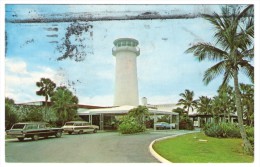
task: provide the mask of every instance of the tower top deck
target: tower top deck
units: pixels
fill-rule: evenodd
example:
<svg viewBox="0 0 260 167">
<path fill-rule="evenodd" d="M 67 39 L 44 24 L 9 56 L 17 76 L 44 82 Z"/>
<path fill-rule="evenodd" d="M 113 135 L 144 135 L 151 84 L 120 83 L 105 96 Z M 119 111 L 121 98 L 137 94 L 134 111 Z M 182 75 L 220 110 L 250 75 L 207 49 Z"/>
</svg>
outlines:
<svg viewBox="0 0 260 167">
<path fill-rule="evenodd" d="M 116 47 L 126 46 L 135 47 L 140 43 L 135 39 L 131 38 L 120 38 L 118 39 L 117 39 L 113 42 Z"/>
</svg>

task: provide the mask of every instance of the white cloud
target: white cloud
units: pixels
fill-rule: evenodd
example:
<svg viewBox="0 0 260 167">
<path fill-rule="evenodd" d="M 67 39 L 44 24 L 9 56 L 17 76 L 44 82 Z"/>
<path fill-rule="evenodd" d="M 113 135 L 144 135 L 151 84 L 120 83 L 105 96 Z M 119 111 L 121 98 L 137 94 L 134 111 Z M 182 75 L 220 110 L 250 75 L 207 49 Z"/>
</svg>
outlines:
<svg viewBox="0 0 260 167">
<path fill-rule="evenodd" d="M 13 64 L 13 60 L 11 59 L 6 59 L 5 63 L 6 61 L 5 67 L 6 65 L 6 70 L 11 72 L 14 73 L 26 74 L 27 72 L 27 66 L 25 62 L 23 61 L 19 61 L 19 60 L 14 63 L 16 64 Z"/>
<path fill-rule="evenodd" d="M 28 64 L 25 62 L 21 60 L 13 58 L 6 58 L 6 64 L 5 85 L 5 96 L 11 98 L 13 98 L 17 103 L 22 102 L 34 101 L 42 99 L 41 97 L 37 96 L 35 92 L 37 91 L 36 82 L 40 80 L 41 77 L 49 78 L 54 81 L 55 77 L 54 76 L 55 72 L 54 70 L 48 67 L 40 66 L 34 71 L 29 71 L 28 68 Z"/>
<path fill-rule="evenodd" d="M 14 99 L 16 103 L 21 103 L 25 102 L 43 100 L 44 98 L 35 94 L 38 89 L 35 83 L 40 80 L 41 77 L 49 78 L 55 82 L 58 86 L 62 82 L 69 78 L 68 77 L 66 71 L 62 71 L 64 74 L 64 76 L 60 76 L 61 71 L 57 71 L 49 67 L 41 66 L 36 66 L 33 71 L 28 68 L 33 69 L 30 64 L 26 63 L 25 61 L 14 58 L 6 58 L 6 67 L 5 65 L 6 70 L 5 79 L 6 85 L 5 92 L 5 96 Z M 80 104 L 85 104 L 105 106 L 109 106 L 113 105 L 113 95 L 96 96 L 92 97 L 79 95 Z M 105 73 L 99 72 L 97 75 L 102 78 L 109 79 L 113 78 L 112 72 Z"/>
</svg>

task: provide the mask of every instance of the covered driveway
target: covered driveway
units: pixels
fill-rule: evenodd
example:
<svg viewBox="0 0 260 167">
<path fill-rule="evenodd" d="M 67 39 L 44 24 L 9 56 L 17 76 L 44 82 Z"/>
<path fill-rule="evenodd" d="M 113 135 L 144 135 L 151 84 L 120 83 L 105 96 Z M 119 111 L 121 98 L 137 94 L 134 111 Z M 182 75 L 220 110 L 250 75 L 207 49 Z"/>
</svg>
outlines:
<svg viewBox="0 0 260 167">
<path fill-rule="evenodd" d="M 79 109 L 78 111 L 78 115 L 85 118 L 89 122 L 92 124 L 93 122 L 93 117 L 98 116 L 99 120 L 98 123 L 99 121 L 100 130 L 104 130 L 104 124 L 105 122 L 104 117 L 107 116 L 116 116 L 125 115 L 132 109 L 136 107 L 134 106 L 129 106 L 125 105 L 127 106 L 122 106 L 109 108 L 91 109 Z M 155 123 L 157 122 L 157 118 L 163 115 L 168 115 L 170 118 L 170 123 L 173 123 L 173 116 L 176 117 L 176 129 L 178 129 L 179 121 L 179 114 L 174 112 L 164 111 L 159 110 L 155 109 L 148 108 L 148 111 L 150 115 L 150 117 L 152 117 L 154 121 L 154 130 L 156 130 Z"/>
</svg>

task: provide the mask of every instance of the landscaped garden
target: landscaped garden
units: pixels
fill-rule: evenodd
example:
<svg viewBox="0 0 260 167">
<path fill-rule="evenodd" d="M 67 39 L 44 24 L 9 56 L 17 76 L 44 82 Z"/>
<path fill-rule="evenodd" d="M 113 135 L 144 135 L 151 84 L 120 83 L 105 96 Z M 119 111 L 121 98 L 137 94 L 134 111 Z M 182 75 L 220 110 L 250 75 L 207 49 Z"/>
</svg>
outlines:
<svg viewBox="0 0 260 167">
<path fill-rule="evenodd" d="M 192 133 L 194 134 L 189 134 L 181 136 L 177 136 L 177 137 L 156 142 L 153 146 L 154 150 L 163 157 L 172 162 L 177 163 L 250 163 L 254 161 L 253 156 L 250 156 L 243 153 L 243 147 L 240 146 L 244 143 L 241 138 L 216 138 L 207 136 L 203 133 Z"/>
</svg>

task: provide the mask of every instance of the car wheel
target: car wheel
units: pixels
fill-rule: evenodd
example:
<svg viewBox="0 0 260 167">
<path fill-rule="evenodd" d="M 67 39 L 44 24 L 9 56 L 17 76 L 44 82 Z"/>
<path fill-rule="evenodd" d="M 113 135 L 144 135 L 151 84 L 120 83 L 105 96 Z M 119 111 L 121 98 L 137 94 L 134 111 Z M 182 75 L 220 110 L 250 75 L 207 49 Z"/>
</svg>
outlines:
<svg viewBox="0 0 260 167">
<path fill-rule="evenodd" d="M 73 132 L 68 132 L 69 135 L 73 134 L 71 133 Z"/>
<path fill-rule="evenodd" d="M 62 132 L 58 131 L 60 132 L 58 132 L 54 135 L 58 138 L 60 138 L 62 136 Z"/>
<path fill-rule="evenodd" d="M 94 129 L 93 133 L 97 133 L 97 129 Z"/>
<path fill-rule="evenodd" d="M 32 136 L 32 140 L 37 141 L 39 138 L 40 137 L 36 134 Z"/>
<path fill-rule="evenodd" d="M 78 134 L 82 134 L 83 132 L 81 129 L 78 133 Z"/>
<path fill-rule="evenodd" d="M 19 141 L 24 141 L 24 138 L 18 138 Z"/>
</svg>

